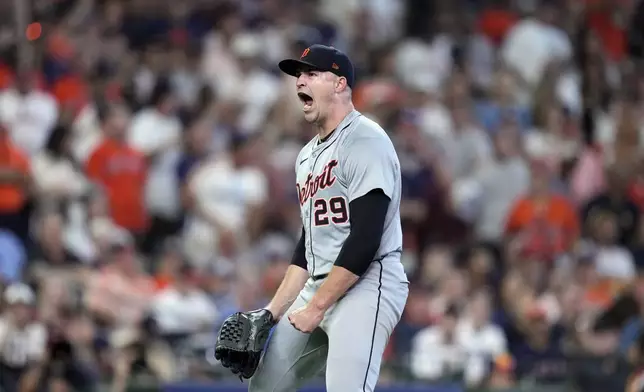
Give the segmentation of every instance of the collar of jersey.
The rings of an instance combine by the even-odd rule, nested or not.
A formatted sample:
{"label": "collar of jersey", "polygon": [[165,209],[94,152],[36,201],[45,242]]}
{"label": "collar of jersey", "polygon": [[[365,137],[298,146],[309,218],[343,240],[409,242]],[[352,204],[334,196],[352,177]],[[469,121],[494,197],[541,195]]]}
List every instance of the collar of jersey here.
{"label": "collar of jersey", "polygon": [[337,138],[341,131],[348,127],[354,119],[362,114],[356,110],[354,110],[345,117],[331,134],[324,142],[320,143],[319,135],[316,135],[315,138],[314,149],[323,147],[329,145],[333,140]]}

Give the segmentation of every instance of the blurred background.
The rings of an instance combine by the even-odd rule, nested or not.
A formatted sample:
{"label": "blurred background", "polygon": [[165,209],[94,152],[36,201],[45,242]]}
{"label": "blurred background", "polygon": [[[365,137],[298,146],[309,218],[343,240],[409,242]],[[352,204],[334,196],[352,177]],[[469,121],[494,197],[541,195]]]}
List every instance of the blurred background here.
{"label": "blurred background", "polygon": [[279,73],[276,63],[314,43],[330,44],[348,53],[357,67],[356,108],[388,130],[397,147],[403,174],[404,264],[412,283],[407,309],[387,348],[380,383],[382,391],[623,391],[628,379],[638,392],[644,363],[644,220],[644,2],[631,0],[99,0],[0,0],[0,348],[0,391],[242,391],[246,387],[216,363],[211,352],[218,327],[229,314],[266,305],[287,269],[300,226],[293,159],[315,131],[303,121],[294,79]]}

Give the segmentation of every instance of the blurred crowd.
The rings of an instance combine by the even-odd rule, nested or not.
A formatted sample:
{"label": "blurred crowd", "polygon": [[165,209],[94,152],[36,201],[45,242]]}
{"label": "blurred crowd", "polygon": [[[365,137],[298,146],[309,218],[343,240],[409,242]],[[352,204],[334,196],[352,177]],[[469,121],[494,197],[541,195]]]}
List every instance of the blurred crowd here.
{"label": "blurred crowd", "polygon": [[31,0],[28,40],[15,33],[11,1],[0,2],[0,181],[0,391],[86,391],[100,384],[121,392],[136,378],[164,382],[189,379],[223,380],[228,376],[211,356],[217,326],[232,312],[265,306],[287,269],[301,225],[295,185],[294,158],[316,131],[304,121],[293,78],[278,73],[278,60],[299,54],[312,43],[332,45],[348,53],[356,65],[357,83],[352,94],[358,111],[382,124],[396,144],[403,176],[404,265],[412,283],[407,309],[388,346],[381,383],[410,380],[422,383],[457,382],[471,388],[502,389],[518,385],[573,386],[587,392],[623,390],[627,378],[639,383],[644,356],[644,274],[644,154],[644,4],[634,0],[235,0]]}

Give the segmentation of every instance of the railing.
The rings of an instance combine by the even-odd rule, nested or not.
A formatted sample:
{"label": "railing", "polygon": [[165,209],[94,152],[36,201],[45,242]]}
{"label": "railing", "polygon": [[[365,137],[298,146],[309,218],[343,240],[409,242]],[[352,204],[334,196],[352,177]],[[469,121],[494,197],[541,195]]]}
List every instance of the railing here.
{"label": "railing", "polygon": [[[380,392],[622,392],[625,388],[625,382],[632,370],[624,361],[617,358],[578,357],[570,359],[566,382],[562,385],[543,385],[527,379],[522,380],[516,385],[510,388],[502,389],[485,389],[467,390],[457,383],[448,382],[427,384],[413,381],[405,382],[400,379],[393,384],[379,385],[376,390]],[[226,380],[197,382],[187,381],[159,387],[150,385],[132,385],[127,392],[246,392],[248,388],[248,382]],[[298,392],[325,392],[322,379],[302,389]]]}
{"label": "railing", "polygon": [[[240,383],[235,384],[231,383],[223,384],[193,383],[182,383],[165,386],[163,392],[248,392],[248,385]],[[433,386],[423,385],[404,384],[397,385],[378,387],[377,392],[463,392],[463,389],[455,385],[449,385]],[[311,386],[300,389],[298,392],[326,392],[325,386]]]}

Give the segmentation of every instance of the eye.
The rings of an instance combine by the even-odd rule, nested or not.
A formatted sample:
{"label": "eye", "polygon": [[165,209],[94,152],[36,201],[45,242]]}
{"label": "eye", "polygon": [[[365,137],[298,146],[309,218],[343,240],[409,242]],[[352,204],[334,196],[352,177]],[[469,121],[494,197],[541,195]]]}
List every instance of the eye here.
{"label": "eye", "polygon": [[313,77],[318,75],[318,71],[308,71],[307,74],[309,77]]}

